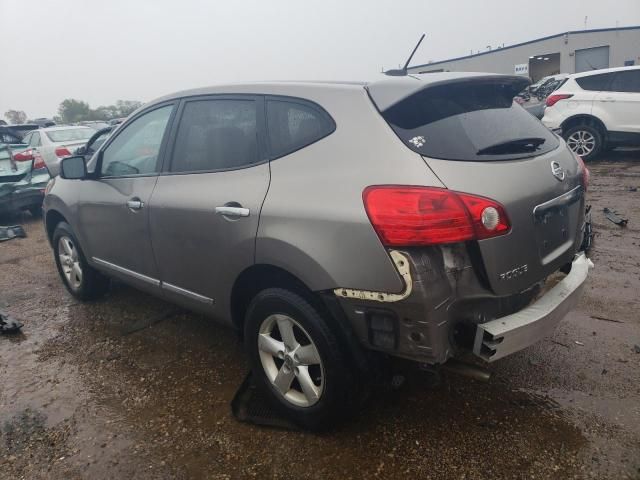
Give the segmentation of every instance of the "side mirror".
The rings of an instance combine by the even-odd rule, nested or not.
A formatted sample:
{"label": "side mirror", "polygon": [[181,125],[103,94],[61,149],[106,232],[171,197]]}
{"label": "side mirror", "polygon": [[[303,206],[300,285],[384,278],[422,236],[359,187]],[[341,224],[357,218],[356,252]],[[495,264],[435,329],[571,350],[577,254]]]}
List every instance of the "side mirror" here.
{"label": "side mirror", "polygon": [[60,174],[61,178],[68,179],[83,179],[87,177],[87,171],[85,159],[83,156],[73,156],[62,159],[60,166]]}
{"label": "side mirror", "polygon": [[77,155],[84,155],[86,152],[86,147],[84,146],[79,146],[74,153]]}

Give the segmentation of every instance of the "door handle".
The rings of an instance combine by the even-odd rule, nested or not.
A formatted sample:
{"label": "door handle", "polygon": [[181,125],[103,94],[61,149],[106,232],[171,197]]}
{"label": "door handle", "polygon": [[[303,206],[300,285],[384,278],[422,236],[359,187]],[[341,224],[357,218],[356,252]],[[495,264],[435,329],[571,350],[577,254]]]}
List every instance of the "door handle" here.
{"label": "door handle", "polygon": [[219,206],[215,208],[215,213],[227,217],[247,217],[250,215],[250,211],[248,208],[228,206]]}
{"label": "door handle", "polygon": [[131,210],[139,210],[143,208],[144,206],[144,202],[143,202],[139,199],[136,198],[129,200],[126,202],[126,206]]}

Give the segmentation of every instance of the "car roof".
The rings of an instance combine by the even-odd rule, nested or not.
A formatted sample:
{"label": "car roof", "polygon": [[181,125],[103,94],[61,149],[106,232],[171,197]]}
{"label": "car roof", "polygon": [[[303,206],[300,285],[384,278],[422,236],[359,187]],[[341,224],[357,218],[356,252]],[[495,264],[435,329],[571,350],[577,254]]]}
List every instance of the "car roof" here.
{"label": "car roof", "polygon": [[284,89],[295,86],[310,90],[329,88],[348,89],[361,88],[365,86],[366,82],[313,81],[312,81],[265,81],[261,82],[244,82],[213,85],[205,87],[184,90],[163,96],[151,101],[148,105],[184,97],[214,94],[281,94]]}
{"label": "car roof", "polygon": [[619,67],[603,69],[594,70],[585,72],[578,73],[570,75],[571,78],[580,78],[595,75],[630,70],[636,70],[640,69],[640,66],[628,66],[624,67]]}
{"label": "car roof", "polygon": [[141,108],[167,101],[192,96],[220,94],[246,94],[287,95],[287,90],[295,88],[297,96],[321,90],[361,90],[365,88],[373,95],[375,91],[377,107],[382,110],[402,99],[428,86],[460,79],[480,77],[503,78],[524,78],[509,75],[475,72],[435,72],[422,74],[410,74],[403,76],[389,76],[381,74],[366,81],[274,81],[239,83],[218,85],[181,91],[160,97],[150,102]]}

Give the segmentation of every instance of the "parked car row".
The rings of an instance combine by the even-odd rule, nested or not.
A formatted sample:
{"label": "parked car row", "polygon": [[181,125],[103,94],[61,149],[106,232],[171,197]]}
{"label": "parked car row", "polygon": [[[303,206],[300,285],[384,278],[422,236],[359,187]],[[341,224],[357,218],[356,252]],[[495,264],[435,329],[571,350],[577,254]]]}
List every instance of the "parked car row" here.
{"label": "parked car row", "polygon": [[34,124],[16,125],[0,126],[0,214],[14,213],[26,210],[36,215],[40,212],[46,184],[51,177],[58,174],[60,159],[73,154],[84,154],[88,160],[94,151],[102,144],[114,127],[108,126],[96,132],[94,128],[83,126],[59,126],[40,128]]}
{"label": "parked car row", "polygon": [[529,86],[521,92],[515,98],[516,102],[522,105],[526,110],[537,118],[541,119],[544,115],[545,101],[548,96],[565,82],[568,76],[567,74],[558,74],[544,77],[534,84]]}

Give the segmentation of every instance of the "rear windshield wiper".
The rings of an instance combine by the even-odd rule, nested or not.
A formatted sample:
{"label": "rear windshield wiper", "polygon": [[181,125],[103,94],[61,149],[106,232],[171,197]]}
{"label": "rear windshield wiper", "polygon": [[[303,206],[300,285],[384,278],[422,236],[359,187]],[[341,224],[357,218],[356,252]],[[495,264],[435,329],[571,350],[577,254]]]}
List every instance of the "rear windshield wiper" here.
{"label": "rear windshield wiper", "polygon": [[510,140],[486,147],[477,151],[476,155],[496,155],[535,152],[546,140],[544,138],[536,137],[532,137],[530,138],[523,138]]}

